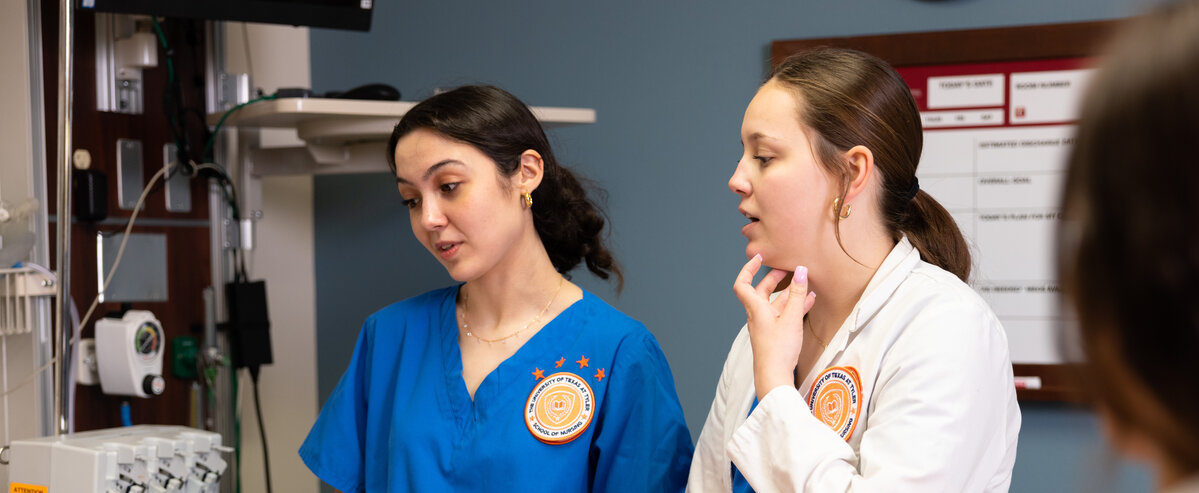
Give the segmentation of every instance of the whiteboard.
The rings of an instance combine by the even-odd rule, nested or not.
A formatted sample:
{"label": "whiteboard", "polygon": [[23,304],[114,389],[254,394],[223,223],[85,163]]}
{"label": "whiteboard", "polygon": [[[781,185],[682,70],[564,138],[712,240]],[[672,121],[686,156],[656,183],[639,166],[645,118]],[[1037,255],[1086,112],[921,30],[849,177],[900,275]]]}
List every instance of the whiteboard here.
{"label": "whiteboard", "polygon": [[904,67],[897,69],[908,83],[920,109],[924,132],[924,147],[917,173],[922,189],[938,200],[954,217],[971,247],[974,263],[970,283],[996,312],[1007,332],[1013,363],[1056,364],[1064,361],[1057,343],[1064,322],[1056,276],[1055,245],[1066,164],[1074,139],[1079,102],[1093,71],[1083,57],[1053,60]]}

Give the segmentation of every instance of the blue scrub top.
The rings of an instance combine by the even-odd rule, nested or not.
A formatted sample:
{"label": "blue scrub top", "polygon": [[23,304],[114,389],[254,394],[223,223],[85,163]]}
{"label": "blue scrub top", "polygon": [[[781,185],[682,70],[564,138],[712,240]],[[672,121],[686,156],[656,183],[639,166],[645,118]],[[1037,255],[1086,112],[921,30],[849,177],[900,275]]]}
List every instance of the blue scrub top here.
{"label": "blue scrub top", "polygon": [[[318,477],[343,492],[378,491],[618,491],[625,493],[648,491],[683,491],[693,450],[668,364],[656,341],[641,323],[629,318],[589,292],[545,326],[482,381],[472,402],[463,380],[455,304],[458,286],[432,291],[389,306],[372,315],[363,326],[351,362],[299,451],[302,460]],[[570,372],[588,384],[594,397],[595,410],[587,429],[570,442],[559,444],[542,443],[527,428],[524,411],[531,393],[542,379],[558,372]]]}

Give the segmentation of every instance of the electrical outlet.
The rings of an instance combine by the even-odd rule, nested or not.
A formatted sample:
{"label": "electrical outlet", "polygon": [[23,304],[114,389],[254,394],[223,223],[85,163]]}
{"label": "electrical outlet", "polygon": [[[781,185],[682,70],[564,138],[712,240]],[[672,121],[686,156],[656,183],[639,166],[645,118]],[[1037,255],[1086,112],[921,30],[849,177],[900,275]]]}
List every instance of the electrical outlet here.
{"label": "electrical outlet", "polygon": [[96,353],[96,348],[95,339],[81,339],[78,346],[77,371],[77,383],[80,385],[99,385],[100,381]]}

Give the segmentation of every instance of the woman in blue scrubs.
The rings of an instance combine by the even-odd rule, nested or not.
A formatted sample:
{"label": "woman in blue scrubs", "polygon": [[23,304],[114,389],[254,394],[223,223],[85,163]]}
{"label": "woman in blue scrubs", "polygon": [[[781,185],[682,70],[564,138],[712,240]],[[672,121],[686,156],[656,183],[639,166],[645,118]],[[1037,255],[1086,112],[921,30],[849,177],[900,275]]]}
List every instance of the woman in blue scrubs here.
{"label": "woman in blue scrubs", "polygon": [[467,86],[429,98],[412,108],[396,126],[389,142],[389,159],[415,235],[459,284],[400,301],[373,314],[361,330],[352,360],[300,450],[301,458],[318,477],[342,491],[681,491],[686,481],[692,447],[668,365],[659,345],[645,327],[563,277],[581,262],[599,278],[623,280],[618,266],[602,240],[603,217],[572,173],[557,163],[542,128],[527,106],[505,91],[489,86]]}

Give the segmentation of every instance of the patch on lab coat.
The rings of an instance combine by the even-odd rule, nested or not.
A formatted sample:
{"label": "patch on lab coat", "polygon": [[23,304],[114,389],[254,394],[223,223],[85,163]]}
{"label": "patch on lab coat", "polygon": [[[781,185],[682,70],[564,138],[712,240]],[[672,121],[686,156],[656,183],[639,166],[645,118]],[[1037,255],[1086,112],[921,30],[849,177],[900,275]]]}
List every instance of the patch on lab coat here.
{"label": "patch on lab coat", "polygon": [[559,372],[545,377],[539,381],[530,394],[525,407],[525,419],[528,430],[536,439],[551,445],[567,443],[581,435],[589,426],[595,411],[595,405],[591,388],[581,377],[569,372]]}
{"label": "patch on lab coat", "polygon": [[814,380],[808,404],[814,416],[827,425],[847,442],[852,435],[860,416],[861,407],[860,392],[860,378],[854,367],[830,367],[823,372]]}

